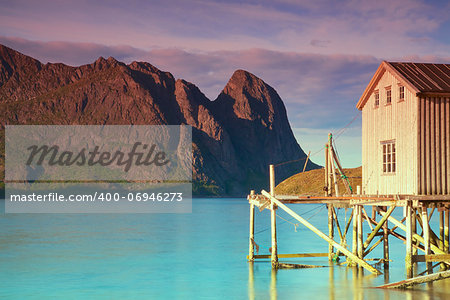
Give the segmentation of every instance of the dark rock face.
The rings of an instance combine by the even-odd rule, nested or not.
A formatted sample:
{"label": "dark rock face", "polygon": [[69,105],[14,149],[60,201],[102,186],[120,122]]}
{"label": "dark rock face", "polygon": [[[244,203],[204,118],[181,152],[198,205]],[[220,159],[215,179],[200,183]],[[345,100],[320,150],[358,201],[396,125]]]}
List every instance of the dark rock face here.
{"label": "dark rock face", "polygon": [[[92,64],[75,67],[59,64],[43,64],[32,58],[0,45],[0,105],[1,139],[4,144],[4,125],[9,124],[126,124],[142,125],[187,124],[193,127],[193,174],[194,194],[245,195],[250,188],[256,189],[268,188],[268,164],[307,157],[296,141],[288,122],[284,104],[274,89],[252,74],[242,70],[236,71],[222,92],[215,101],[211,101],[193,84],[173,77],[170,73],[161,71],[149,63],[135,62],[127,65],[112,58],[100,58]],[[299,171],[304,162],[277,167],[277,182]],[[5,153],[1,154],[0,161],[3,170]],[[318,167],[309,162],[308,169]]]}

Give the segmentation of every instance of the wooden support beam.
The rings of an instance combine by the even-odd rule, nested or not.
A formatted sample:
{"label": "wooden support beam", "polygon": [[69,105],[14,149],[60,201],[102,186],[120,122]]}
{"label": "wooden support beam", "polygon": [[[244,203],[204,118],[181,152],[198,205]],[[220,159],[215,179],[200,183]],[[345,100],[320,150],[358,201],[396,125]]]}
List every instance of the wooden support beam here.
{"label": "wooden support beam", "polygon": [[[341,231],[337,216],[335,213],[336,221],[336,225],[338,229],[340,235],[340,237],[342,233],[342,235],[341,242],[340,240],[342,246],[346,247],[347,243],[347,233],[352,220],[353,214],[350,214],[350,216],[348,220],[345,228],[343,234]],[[339,249],[336,253],[338,256],[340,253]]]}
{"label": "wooden support beam", "polygon": [[329,190],[330,186],[329,181],[329,165],[328,161],[329,157],[328,152],[328,144],[325,144],[325,168],[324,166],[325,174],[325,189],[326,189],[324,193],[325,195],[325,197],[330,195],[330,191]]}
{"label": "wooden support beam", "polygon": [[307,162],[308,163],[311,152],[312,151],[309,151],[307,157],[303,168],[302,173],[305,172],[307,166]]}
{"label": "wooden support beam", "polygon": [[[319,257],[328,257],[328,253],[302,253],[294,254],[296,253],[292,254],[278,254],[278,258],[300,258]],[[265,255],[254,255],[254,258],[257,259],[267,259],[271,258],[271,255],[269,254]],[[250,256],[247,256],[247,260],[249,257]],[[343,256],[343,254],[340,255]]]}
{"label": "wooden support beam", "polygon": [[[336,197],[339,197],[339,191],[338,182],[336,177],[336,173],[334,161],[332,154],[333,148],[331,143],[330,141],[329,150],[329,158],[331,165],[331,169],[333,178],[335,194]],[[331,137],[330,140],[331,142]]]}
{"label": "wooden support beam", "polygon": [[363,257],[364,248],[363,247],[363,233],[362,214],[362,205],[357,205],[358,209],[358,217],[357,221],[358,225],[357,231],[358,237],[357,239],[358,257],[362,259]]}
{"label": "wooden support beam", "polygon": [[358,223],[357,221],[358,217],[357,213],[358,213],[356,204],[353,208],[352,214],[353,216],[353,223],[352,221],[353,226],[352,245],[352,253],[355,255],[357,255],[357,249],[358,251],[357,245],[358,233],[357,229],[358,227]]}
{"label": "wooden support beam", "polygon": [[[250,215],[249,234],[249,253],[248,260],[250,261],[254,261],[254,228],[255,222],[254,224],[255,211],[254,204],[250,204]],[[254,195],[254,191],[250,191],[253,192]]]}
{"label": "wooden support beam", "polygon": [[[412,215],[411,219],[412,223],[412,235],[417,234],[417,221],[416,212],[416,208],[412,208]],[[413,247],[412,250],[412,255],[417,255],[418,251],[417,247]],[[419,242],[413,238],[413,244],[416,243],[418,244]]]}
{"label": "wooden support beam", "polygon": [[[439,247],[439,239],[438,237],[431,228],[429,228],[430,234],[430,243],[434,244],[437,247]],[[423,230],[423,220],[422,218],[418,213],[417,218],[419,224],[422,228]]]}
{"label": "wooden support beam", "polygon": [[362,207],[362,211],[363,215],[365,218],[371,230],[372,232],[374,228],[373,228],[372,224],[369,219],[368,215],[364,207]]}
{"label": "wooden support beam", "polygon": [[[439,248],[443,250],[445,253],[444,242],[444,238],[445,240],[444,233],[444,218],[445,218],[443,209],[442,211],[441,209],[439,212],[439,235],[440,233],[439,240]],[[445,263],[441,264],[441,271],[443,271],[446,269],[446,265],[444,264]]]}
{"label": "wooden support beam", "polygon": [[421,276],[408,279],[393,283],[387,284],[381,286],[375,287],[378,288],[398,288],[403,289],[412,286],[425,283],[431,282],[448,278],[450,278],[450,271],[446,271],[437,273],[434,274]]}
{"label": "wooden support beam", "polygon": [[341,242],[344,240],[344,237],[340,227],[339,221],[337,216],[335,208],[333,206],[333,212],[334,220],[335,224],[334,222],[336,228],[337,228]]}
{"label": "wooden support beam", "polygon": [[373,250],[383,241],[383,237],[382,237],[368,249],[364,252],[364,257],[366,256]]}
{"label": "wooden support beam", "polygon": [[406,207],[406,248],[405,265],[407,277],[410,278],[413,276],[413,260],[412,256],[413,240],[412,221],[413,215],[411,204],[411,203],[412,202],[408,201]]}
{"label": "wooden support beam", "polygon": [[413,257],[413,261],[418,262],[450,262],[450,254],[430,254],[428,255],[416,255]]}
{"label": "wooden support beam", "polygon": [[[344,171],[336,154],[333,147],[331,147],[332,156],[341,175],[342,174],[344,177],[345,175]],[[345,177],[342,178],[345,187],[347,190],[347,192],[348,194],[352,194],[352,189],[351,189],[348,181],[346,180],[349,180]]]}
{"label": "wooden support beam", "polygon": [[348,230],[351,224],[351,222],[353,218],[353,213],[351,213],[346,225],[346,226],[344,230],[344,234],[343,234],[346,238],[346,236],[348,232]]}
{"label": "wooden support beam", "polygon": [[[328,227],[329,233],[328,235],[331,240],[334,240],[334,217],[333,219],[334,211],[333,206],[332,204],[328,204]],[[333,252],[334,254],[333,248],[333,244],[331,243],[329,243],[328,255],[329,261],[332,261],[333,257]]]}
{"label": "wooden support beam", "polygon": [[351,260],[357,263],[372,273],[373,273],[378,275],[382,273],[376,269],[362,259],[358,258],[358,257],[336,242],[328,237],[328,236],[319,230],[314,226],[296,213],[284,204],[264,190],[261,191],[263,195],[270,198],[272,202],[276,204],[286,212],[297,220],[320,237],[329,243],[332,243],[334,247],[341,251],[341,252]]}
{"label": "wooden support beam", "polygon": [[[399,228],[406,232],[406,226],[396,219],[391,216],[388,219],[389,221],[398,226],[398,228]],[[431,243],[430,247],[432,251],[436,254],[445,254],[443,251],[436,246],[432,244]],[[413,234],[413,238],[414,238],[424,244],[424,238],[417,234]],[[380,213],[382,216],[386,213],[380,211]]]}
{"label": "wooden support beam", "polygon": [[428,215],[428,221],[429,223],[434,213],[436,207],[434,206],[433,206],[431,211]]}
{"label": "wooden support beam", "polygon": [[[271,260],[272,268],[277,268],[278,266],[277,240],[276,221],[276,212],[277,206],[272,200],[271,203],[271,256]],[[274,197],[275,195],[275,174],[274,165],[270,165],[269,168],[270,190],[270,195]]]}
{"label": "wooden support beam", "polygon": [[376,234],[384,224],[392,213],[396,207],[397,206],[391,206],[384,216],[381,219],[376,226],[372,231],[366,241],[364,242],[363,247],[366,248],[368,247],[375,236]]}
{"label": "wooden support beam", "polygon": [[[389,236],[388,223],[386,220],[383,225],[383,251],[384,265],[384,269],[388,269],[389,267]],[[384,207],[386,211],[387,208],[388,207]]]}
{"label": "wooden support beam", "polygon": [[[444,252],[449,253],[449,240],[450,236],[449,235],[450,211],[448,207],[445,208],[445,213],[446,215],[444,219],[444,224],[445,222],[444,229]],[[450,152],[450,149],[447,150]],[[450,170],[447,171],[450,173]]]}
{"label": "wooden support beam", "polygon": [[[424,243],[425,251],[425,255],[427,255],[431,254],[430,243],[430,232],[428,215],[428,211],[427,207],[423,207],[421,211],[422,220],[423,234]],[[431,263],[427,263],[427,269],[431,269]]]}

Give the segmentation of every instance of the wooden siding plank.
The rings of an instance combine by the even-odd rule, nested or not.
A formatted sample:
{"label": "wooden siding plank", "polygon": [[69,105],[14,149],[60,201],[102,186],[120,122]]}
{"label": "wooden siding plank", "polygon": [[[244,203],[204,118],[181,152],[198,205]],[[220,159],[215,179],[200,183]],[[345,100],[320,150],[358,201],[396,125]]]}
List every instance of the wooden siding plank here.
{"label": "wooden siding plank", "polygon": [[426,189],[426,195],[430,195],[431,193],[431,175],[430,154],[431,151],[430,146],[431,148],[430,139],[430,125],[429,127],[431,114],[430,111],[430,107],[431,105],[430,100],[427,96],[426,101],[426,107],[425,105],[426,113],[426,119],[425,123],[427,128],[425,130],[425,137],[426,147],[424,155],[424,157],[426,161],[425,167],[426,173],[426,182],[427,180]]}
{"label": "wooden siding plank", "polygon": [[441,172],[440,176],[441,180],[441,194],[447,194],[446,177],[446,155],[445,142],[446,138],[445,123],[445,105],[446,99],[441,97],[440,102],[440,144],[441,148],[440,155],[440,162],[441,162],[440,166]]}
{"label": "wooden siding plank", "polygon": [[440,98],[435,98],[435,149],[436,181],[436,188],[435,193],[438,194],[442,194],[441,177],[441,153],[440,142],[441,138],[440,127],[440,102],[441,104]]}
{"label": "wooden siding plank", "polygon": [[426,194],[427,189],[426,188],[426,157],[425,159],[426,151],[426,142],[425,138],[426,136],[425,132],[426,110],[426,102],[424,98],[419,98],[420,112],[420,129],[419,133],[420,137],[420,148],[418,158],[420,161],[420,178],[421,182],[419,190],[419,194]]}
{"label": "wooden siding plank", "polygon": [[447,100],[445,104],[446,118],[446,166],[447,164],[446,170],[447,194],[450,194],[450,98],[447,98]]}

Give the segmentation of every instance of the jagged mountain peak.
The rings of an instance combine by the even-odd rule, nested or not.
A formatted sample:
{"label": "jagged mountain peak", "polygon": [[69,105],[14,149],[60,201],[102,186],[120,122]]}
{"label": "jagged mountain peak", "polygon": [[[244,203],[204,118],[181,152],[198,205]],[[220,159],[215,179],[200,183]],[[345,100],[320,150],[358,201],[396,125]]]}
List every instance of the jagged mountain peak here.
{"label": "jagged mountain peak", "polygon": [[[283,102],[274,89],[252,73],[242,70],[235,71],[216,101],[210,101],[197,86],[182,79],[175,80],[172,74],[161,70],[147,62],[133,62],[127,65],[111,57],[107,59],[100,57],[93,63],[77,67],[73,67],[58,63],[49,63],[44,66],[38,61],[11,49],[0,45],[0,124],[3,129],[5,124],[110,124],[169,125],[186,124],[193,126],[193,166],[194,194],[216,192],[223,195],[244,195],[251,189],[263,188],[267,184],[268,164],[306,157],[292,134]],[[294,165],[290,168],[277,168],[277,180],[283,180],[298,170],[299,166]],[[310,162],[308,169],[317,167]]]}

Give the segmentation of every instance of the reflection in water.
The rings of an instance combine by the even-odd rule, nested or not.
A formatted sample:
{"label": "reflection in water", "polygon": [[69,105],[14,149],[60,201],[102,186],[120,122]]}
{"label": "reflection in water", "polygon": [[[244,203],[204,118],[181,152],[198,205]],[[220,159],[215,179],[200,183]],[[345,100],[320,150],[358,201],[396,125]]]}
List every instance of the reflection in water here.
{"label": "reflection in water", "polygon": [[334,269],[331,265],[331,263],[330,262],[329,273],[329,299],[333,300],[335,299],[334,286]]}
{"label": "reflection in water", "polygon": [[270,292],[270,299],[272,300],[276,300],[277,298],[277,269],[272,269],[271,274]]}
{"label": "reflection in water", "polygon": [[249,300],[253,300],[255,299],[255,295],[254,278],[254,263],[252,262],[248,262],[248,267],[249,271],[248,278],[248,296]]}

